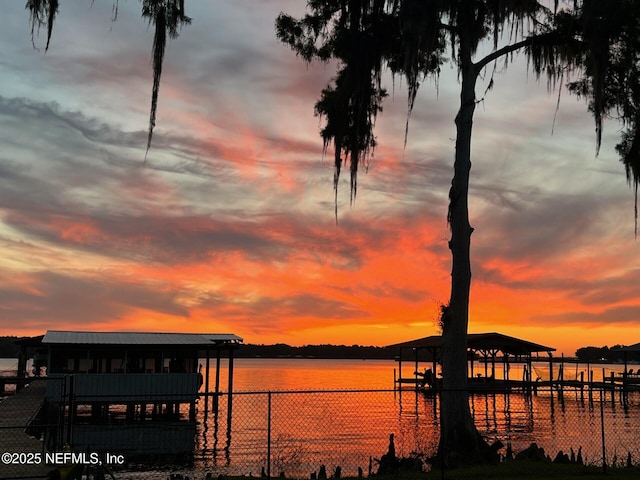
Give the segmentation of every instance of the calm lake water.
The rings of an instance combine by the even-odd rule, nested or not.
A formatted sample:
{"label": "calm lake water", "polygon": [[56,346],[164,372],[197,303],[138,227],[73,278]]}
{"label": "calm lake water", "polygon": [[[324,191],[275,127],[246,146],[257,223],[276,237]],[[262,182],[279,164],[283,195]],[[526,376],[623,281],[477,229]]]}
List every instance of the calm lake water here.
{"label": "calm lake water", "polygon": [[[405,457],[415,452],[433,456],[439,435],[438,399],[412,390],[392,391],[396,362],[371,360],[271,359],[235,359],[234,390],[231,421],[228,420],[226,362],[223,358],[220,384],[222,393],[216,412],[212,398],[198,404],[197,424],[193,433],[193,465],[176,469],[199,478],[206,472],[260,475],[261,469],[267,466],[266,457],[271,457],[271,474],[276,475],[281,471],[306,478],[323,463],[330,475],[336,466],[341,466],[344,475],[356,475],[359,466],[366,474],[371,460],[375,472],[375,459],[386,453],[390,434],[394,433],[396,452]],[[571,446],[576,452],[580,446],[587,463],[602,464],[602,416],[604,423],[606,454],[609,463],[615,458],[624,459],[629,451],[635,464],[640,462],[640,394],[630,394],[624,404],[618,394],[605,393],[602,402],[598,391],[591,398],[587,392],[565,391],[562,401],[556,392],[541,391],[530,397],[520,394],[477,394],[470,397],[470,404],[478,429],[491,441],[500,440],[511,443],[516,453],[535,441],[553,456],[561,449],[568,452]],[[617,365],[592,365],[595,380],[620,373],[624,367]],[[565,379],[577,378],[588,366],[566,364]],[[509,375],[514,380],[522,377],[522,365],[511,365]],[[548,375],[548,362],[537,363],[534,375]],[[415,366],[410,363],[403,363],[403,376],[411,376]],[[15,361],[0,360],[0,370],[15,368]],[[210,391],[214,390],[215,362],[211,362]],[[503,377],[503,366],[498,364],[494,373],[497,378]],[[484,366],[475,365],[475,373],[484,373]],[[156,458],[154,469],[164,460]],[[557,379],[557,365],[553,375]]]}
{"label": "calm lake water", "polygon": [[[311,393],[272,393],[272,438],[281,437],[283,457],[291,456],[296,444],[310,461],[294,467],[310,473],[320,464],[350,466],[354,475],[357,465],[367,471],[369,457],[379,458],[386,451],[390,432],[394,434],[397,454],[405,456],[418,452],[434,455],[439,437],[438,399],[409,389],[402,391]],[[516,453],[535,441],[553,456],[560,450],[581,449],[586,461],[600,464],[602,460],[600,394],[566,390],[561,402],[557,392],[541,391],[530,397],[520,394],[477,394],[470,397],[470,405],[479,430],[489,439],[511,443]],[[236,359],[234,386],[235,392],[392,389],[397,362],[369,360],[270,359]],[[640,394],[628,395],[626,405],[617,397],[605,392],[602,404],[607,458],[625,458],[629,451],[636,462],[640,461]],[[258,434],[264,426],[266,398],[256,395],[235,394],[233,400],[232,437],[230,453],[241,456],[260,448],[263,438]],[[617,364],[607,365],[565,364],[564,379],[587,378],[591,370],[595,381],[621,373],[624,366]],[[249,458],[225,457],[203,444],[201,462],[207,468],[223,466],[227,461],[251,464]],[[534,363],[534,378],[549,379],[549,362]],[[509,372],[510,379],[522,379],[523,364],[511,364]],[[415,365],[403,362],[403,377],[412,376]],[[496,364],[495,378],[504,378],[503,364]],[[475,373],[484,374],[484,365],[475,364]],[[283,469],[288,472],[292,467],[283,459]],[[558,376],[558,364],[553,366],[554,378]],[[305,451],[307,445],[312,445],[313,452]]]}

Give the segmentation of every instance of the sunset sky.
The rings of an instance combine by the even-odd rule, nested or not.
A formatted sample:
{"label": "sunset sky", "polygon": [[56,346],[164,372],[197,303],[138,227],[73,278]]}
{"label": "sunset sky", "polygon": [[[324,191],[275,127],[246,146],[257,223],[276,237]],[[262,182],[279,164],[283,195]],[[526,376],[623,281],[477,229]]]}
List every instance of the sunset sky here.
{"label": "sunset sky", "polygon": [[[338,224],[334,218],[332,153],[322,158],[321,121],[313,115],[314,102],[335,72],[335,64],[306,64],[275,37],[274,20],[281,11],[301,16],[306,2],[295,0],[254,0],[186,1],[187,14],[194,20],[167,46],[154,141],[144,163],[152,77],[150,62],[154,30],[141,18],[139,0],[120,1],[117,21],[112,22],[112,1],[62,0],[49,51],[45,54],[46,32],[42,30],[32,46],[25,2],[4,2],[0,33],[0,277],[0,335],[38,335],[49,329],[236,333],[247,343],[386,345],[437,333],[438,305],[448,300],[451,268],[446,217],[448,189],[451,181],[459,85],[455,71],[445,66],[437,86],[426,80],[418,94],[405,148],[406,92],[402,79],[385,76],[390,95],[377,122],[378,146],[367,173],[360,176],[356,202],[349,206],[349,176],[344,176],[339,189]],[[473,228],[470,332],[496,331],[554,347],[570,356],[579,346],[640,343],[640,241],[634,238],[634,198],[614,149],[620,132],[617,122],[606,122],[601,153],[596,158],[594,125],[585,104],[563,91],[556,116],[557,94],[526,71],[526,59],[520,58],[506,70],[500,63],[493,86],[475,112],[469,211]],[[478,84],[478,97],[483,96],[491,71]]]}

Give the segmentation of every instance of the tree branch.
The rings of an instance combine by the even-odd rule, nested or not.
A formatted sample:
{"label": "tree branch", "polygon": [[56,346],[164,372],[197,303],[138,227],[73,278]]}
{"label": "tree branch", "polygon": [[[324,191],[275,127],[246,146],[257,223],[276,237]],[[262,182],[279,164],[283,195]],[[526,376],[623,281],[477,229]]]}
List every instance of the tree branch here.
{"label": "tree branch", "polygon": [[477,71],[482,70],[486,65],[495,60],[507,54],[518,50],[524,47],[528,46],[533,45],[536,39],[539,39],[539,37],[529,37],[529,38],[513,44],[504,47],[491,53],[480,60],[475,64]]}
{"label": "tree branch", "polygon": [[439,25],[439,27],[451,33],[457,33],[458,30],[456,26],[455,26],[440,22]]}
{"label": "tree branch", "polygon": [[563,35],[556,31],[549,32],[529,37],[521,41],[501,48],[489,54],[474,64],[478,72],[481,70],[489,63],[503,56],[526,47],[536,45],[542,45],[547,44],[548,46],[557,45],[567,42],[567,35]]}

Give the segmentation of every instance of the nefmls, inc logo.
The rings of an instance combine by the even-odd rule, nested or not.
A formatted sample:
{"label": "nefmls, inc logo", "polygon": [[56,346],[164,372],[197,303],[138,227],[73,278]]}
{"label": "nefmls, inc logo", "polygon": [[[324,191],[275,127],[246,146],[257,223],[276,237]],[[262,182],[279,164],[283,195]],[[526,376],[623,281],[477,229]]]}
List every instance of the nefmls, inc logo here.
{"label": "nefmls, inc logo", "polygon": [[88,453],[84,452],[69,452],[66,451],[62,452],[45,452],[45,463],[56,465],[65,464],[92,465],[100,465],[102,462],[97,452],[92,452]]}

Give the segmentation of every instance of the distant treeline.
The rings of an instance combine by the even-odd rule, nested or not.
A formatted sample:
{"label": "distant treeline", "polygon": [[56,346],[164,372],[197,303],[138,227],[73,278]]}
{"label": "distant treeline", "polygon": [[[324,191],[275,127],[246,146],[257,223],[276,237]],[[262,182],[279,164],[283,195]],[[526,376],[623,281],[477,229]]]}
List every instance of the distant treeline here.
{"label": "distant treeline", "polygon": [[[298,357],[307,358],[346,359],[393,359],[399,353],[397,348],[353,345],[349,346],[324,344],[318,345],[308,345],[297,347],[284,344],[265,345],[251,344],[242,344],[233,356],[241,358],[294,358]],[[611,347],[605,346],[601,347],[589,346],[579,348],[576,352],[576,359],[581,362],[618,362],[623,360],[623,354],[619,350],[624,345],[615,345]],[[25,337],[9,336],[0,336],[0,358],[17,358],[19,350],[14,342]],[[640,360],[639,353],[631,353],[627,356],[627,360]]]}
{"label": "distant treeline", "polygon": [[285,344],[266,345],[244,344],[235,352],[234,356],[245,358],[254,358],[258,357],[269,358],[293,358],[297,357],[308,358],[343,359],[392,359],[399,353],[396,348],[354,345],[350,346],[340,345],[309,345],[296,347]]}
{"label": "distant treeline", "polygon": [[[233,353],[236,358],[254,358],[258,357],[271,358],[293,358],[297,357],[310,358],[345,359],[392,359],[398,354],[398,350],[385,347],[365,346],[354,345],[350,346],[340,345],[311,345],[296,347],[284,344],[266,345],[243,344]],[[24,337],[8,336],[0,336],[0,358],[17,358],[20,349],[13,342]]]}
{"label": "distant treeline", "polygon": [[[624,358],[623,353],[619,350],[625,347],[624,345],[615,345],[610,348],[607,346],[600,347],[590,346],[579,348],[576,352],[577,359],[581,362],[621,362]],[[637,352],[630,352],[627,356],[627,360],[637,360],[638,354]]]}

